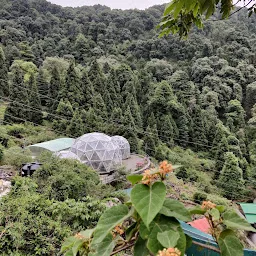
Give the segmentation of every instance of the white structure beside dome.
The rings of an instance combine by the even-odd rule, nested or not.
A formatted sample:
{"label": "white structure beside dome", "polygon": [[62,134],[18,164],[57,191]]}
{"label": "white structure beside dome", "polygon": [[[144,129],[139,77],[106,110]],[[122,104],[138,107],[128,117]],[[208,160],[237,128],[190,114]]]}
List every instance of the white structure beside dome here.
{"label": "white structure beside dome", "polygon": [[127,139],[121,136],[114,136],[110,138],[112,139],[111,140],[120,148],[123,161],[125,159],[131,158],[130,157],[130,145]]}
{"label": "white structure beside dome", "polygon": [[111,139],[111,137],[102,133],[90,133],[82,136],[76,139],[72,146],[71,145],[70,151],[76,155],[82,163],[90,166],[97,171],[102,173],[106,172],[110,172],[118,167],[122,165],[122,157],[121,152],[119,148]]}
{"label": "white structure beside dome", "polygon": [[80,161],[79,157],[75,154],[69,150],[64,151],[66,150],[55,153],[56,156],[62,159],[71,159],[78,160]]}

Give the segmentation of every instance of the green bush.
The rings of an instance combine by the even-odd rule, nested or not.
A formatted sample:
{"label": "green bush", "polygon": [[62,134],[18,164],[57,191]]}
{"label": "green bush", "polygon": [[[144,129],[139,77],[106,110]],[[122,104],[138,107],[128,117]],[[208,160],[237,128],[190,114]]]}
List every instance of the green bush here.
{"label": "green bush", "polygon": [[23,149],[19,147],[12,147],[4,151],[3,164],[8,165],[10,165],[15,167],[18,169],[22,168],[22,164],[27,163],[32,161],[32,159],[31,152],[27,149]]}
{"label": "green bush", "polygon": [[0,163],[2,161],[4,154],[4,148],[0,143]]}
{"label": "green bush", "polygon": [[49,156],[49,154],[44,154],[39,158],[43,166],[33,173],[33,178],[38,185],[38,190],[42,193],[46,194],[49,198],[54,199],[59,201],[63,201],[67,199],[72,199],[79,200],[89,195],[90,196],[101,198],[108,196],[106,192],[110,193],[113,189],[111,186],[103,185],[100,182],[98,173],[87,166],[75,160],[65,159],[60,159],[53,156]]}
{"label": "green bush", "polygon": [[185,180],[189,179],[188,178],[188,174],[187,169],[183,166],[179,168],[178,168],[176,172],[175,173],[177,178]]}
{"label": "green bush", "polygon": [[202,203],[200,202],[207,200],[207,195],[203,193],[199,192],[195,192],[197,193],[194,193],[193,198],[194,202],[198,203]]}

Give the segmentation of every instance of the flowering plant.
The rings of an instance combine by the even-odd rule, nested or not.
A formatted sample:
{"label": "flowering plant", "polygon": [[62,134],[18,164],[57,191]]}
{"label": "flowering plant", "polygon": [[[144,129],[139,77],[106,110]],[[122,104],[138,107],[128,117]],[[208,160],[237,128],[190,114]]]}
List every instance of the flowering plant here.
{"label": "flowering plant", "polygon": [[[131,192],[131,201],[120,205],[115,206],[109,209],[101,216],[95,229],[88,230],[81,232],[74,237],[68,238],[62,246],[62,251],[66,256],[70,255],[109,256],[128,249],[132,250],[134,256],[145,256],[149,255],[166,256],[183,256],[192,243],[192,239],[184,233],[179,221],[191,221],[191,214],[201,214],[205,216],[209,222],[212,234],[220,248],[213,247],[224,256],[229,256],[234,255],[239,256],[243,256],[243,247],[233,231],[234,229],[255,230],[245,220],[241,218],[234,212],[228,210],[223,206],[218,206],[210,202],[203,202],[202,206],[199,206],[189,210],[180,202],[166,197],[167,190],[165,184],[165,180],[169,173],[173,171],[176,167],[165,161],[160,164],[158,169],[154,170],[146,170],[143,175],[131,175],[127,177],[134,186]],[[204,248],[208,245],[201,244]]]}

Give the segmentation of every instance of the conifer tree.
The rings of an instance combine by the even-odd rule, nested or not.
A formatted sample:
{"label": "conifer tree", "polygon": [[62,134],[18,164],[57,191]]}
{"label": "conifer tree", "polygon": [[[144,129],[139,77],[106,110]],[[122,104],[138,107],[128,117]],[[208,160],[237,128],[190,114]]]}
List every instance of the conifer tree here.
{"label": "conifer tree", "polygon": [[93,101],[93,106],[95,113],[95,114],[104,119],[107,118],[107,109],[105,103],[103,99],[99,93],[97,93],[94,98]]}
{"label": "conifer tree", "polygon": [[205,146],[208,142],[206,138],[204,121],[203,120],[202,112],[199,106],[196,106],[193,112],[192,116],[193,120],[193,124],[192,128],[193,128],[191,135],[192,140],[195,144],[195,149],[198,150],[204,150]]}
{"label": "conifer tree", "polygon": [[67,128],[67,132],[68,134],[72,134],[73,136],[78,137],[84,134],[84,125],[82,119],[78,110],[79,109],[76,109],[72,118],[68,127]]}
{"label": "conifer tree", "polygon": [[45,77],[43,68],[39,68],[39,70],[37,78],[37,83],[38,91],[40,99],[42,106],[46,106],[46,105],[48,98],[47,99],[48,94],[48,90],[49,86],[48,82],[47,82]]}
{"label": "conifer tree", "polygon": [[218,184],[223,190],[224,196],[228,198],[229,199],[238,199],[238,195],[241,195],[241,193],[242,192],[238,193],[238,188],[240,190],[239,191],[243,191],[244,185],[244,181],[242,175],[242,171],[240,167],[239,168],[238,160],[235,155],[231,152],[227,152],[225,155],[225,163],[220,174],[219,181],[218,179]]}
{"label": "conifer tree", "polygon": [[80,79],[75,69],[75,65],[73,61],[70,65],[68,70],[67,71],[65,85],[60,92],[59,97],[67,99],[71,104],[72,106],[76,103],[80,105],[82,101],[81,99],[82,97],[82,92],[81,88]]}
{"label": "conifer tree", "polygon": [[134,119],[132,116],[130,109],[130,107],[128,106],[126,111],[125,111],[123,120],[124,128],[125,129],[124,132],[123,136],[129,141],[132,153],[133,152],[137,152],[138,150],[138,139],[136,135],[136,129]]}
{"label": "conifer tree", "polygon": [[106,91],[103,97],[104,98],[105,106],[106,104],[107,115],[110,116],[113,108],[113,102],[110,95],[108,91]]}
{"label": "conifer tree", "polygon": [[0,96],[8,96],[9,94],[8,74],[7,66],[6,64],[4,52],[1,46],[0,47]]}
{"label": "conifer tree", "polygon": [[178,121],[179,137],[179,144],[184,147],[186,147],[188,145],[189,137],[189,122],[186,114],[184,114],[179,117],[177,123]]}
{"label": "conifer tree", "polygon": [[[30,115],[30,121],[37,124],[42,124],[43,118],[42,108],[38,92],[38,89],[36,83],[35,75],[33,73],[30,75],[29,82],[30,93],[29,96],[29,104],[31,108]],[[34,110],[37,109],[37,111]]]}
{"label": "conifer tree", "polygon": [[73,109],[71,103],[67,100],[63,101],[65,100],[61,99],[58,105],[55,115],[55,119],[53,122],[53,128],[57,130],[59,132],[65,132],[70,124],[71,120],[73,116]]}
{"label": "conifer tree", "polygon": [[[86,112],[86,116],[85,121],[86,119],[86,124],[84,126],[85,133],[95,132],[100,130],[99,128],[102,128],[102,123],[103,121],[101,117],[97,115],[93,107],[90,107],[88,111]],[[103,129],[101,129],[102,133],[103,131]],[[84,119],[83,120],[84,122]]]}
{"label": "conifer tree", "polygon": [[154,156],[155,154],[156,146],[154,138],[153,132],[150,126],[148,126],[144,135],[143,140],[143,144],[145,152],[150,156]]}
{"label": "conifer tree", "polygon": [[88,75],[86,71],[83,71],[81,79],[81,85],[82,91],[81,106],[83,106],[87,111],[93,105],[93,101],[94,91],[93,86],[90,80],[89,79]]}
{"label": "conifer tree", "polygon": [[170,116],[168,115],[163,115],[159,118],[157,127],[158,129],[160,139],[168,145],[171,146],[173,145],[174,131]]}
{"label": "conifer tree", "polygon": [[[47,106],[50,113],[54,114],[57,109],[58,105],[58,101],[59,97],[58,96],[59,92],[61,89],[61,80],[59,72],[56,66],[54,66],[51,75],[52,75],[51,78],[48,91]],[[49,119],[53,119],[50,117],[49,115]]]}
{"label": "conifer tree", "polygon": [[[21,69],[17,66],[13,71],[13,77],[10,90],[10,98],[11,102],[8,105],[5,111],[4,120],[4,121],[12,123],[22,123],[30,120],[30,113],[28,96],[27,91],[24,84],[23,74]],[[24,89],[21,88],[23,87]]]}
{"label": "conifer tree", "polygon": [[226,152],[228,152],[228,143],[226,137],[223,137],[221,141],[218,144],[217,150],[215,152],[215,156],[216,164],[215,162],[216,169],[215,176],[214,174],[214,179],[218,179],[220,172],[222,169],[224,164],[225,158],[224,160]]}

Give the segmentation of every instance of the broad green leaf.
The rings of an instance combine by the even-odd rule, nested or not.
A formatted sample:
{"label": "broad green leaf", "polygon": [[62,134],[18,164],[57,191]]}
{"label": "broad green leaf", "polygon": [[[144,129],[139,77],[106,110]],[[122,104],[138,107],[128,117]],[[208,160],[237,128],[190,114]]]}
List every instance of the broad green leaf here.
{"label": "broad green leaf", "polygon": [[233,210],[230,210],[226,212],[222,215],[223,219],[223,222],[228,228],[233,229],[238,229],[243,230],[256,232],[256,231],[246,220],[242,218]]}
{"label": "broad green leaf", "polygon": [[173,17],[176,19],[180,13],[184,5],[184,1],[182,0],[180,0],[174,4],[176,5],[175,8],[173,10]]}
{"label": "broad green leaf", "polygon": [[62,243],[61,252],[62,253],[66,251],[72,247],[78,239],[76,237],[72,236],[70,237],[69,237],[66,239],[65,240],[63,244]]}
{"label": "broad green leaf", "polygon": [[103,240],[112,229],[119,224],[132,215],[132,211],[129,211],[129,208],[125,205],[118,205],[106,210],[100,218],[94,232],[94,236],[92,242],[92,244],[96,244],[102,242]]}
{"label": "broad green leaf", "polygon": [[172,247],[172,248],[176,247],[178,240],[180,237],[179,233],[178,232],[173,230],[168,230],[170,231],[167,231],[160,233],[157,234],[157,238],[159,242],[160,242],[163,247],[168,248]]}
{"label": "broad green leaf", "polygon": [[186,234],[185,233],[186,239],[186,250],[192,246],[192,238]]}
{"label": "broad green leaf", "polygon": [[128,240],[129,241],[135,233],[137,230],[136,226],[137,224],[138,223],[134,223],[126,230],[125,234],[126,236],[126,240]]}
{"label": "broad green leaf", "polygon": [[174,217],[182,221],[186,221],[185,222],[193,220],[191,218],[190,212],[185,208],[185,207],[183,204],[176,200],[168,198],[166,198],[163,205],[162,210],[161,208],[160,213],[166,216],[170,217]]}
{"label": "broad green leaf", "polygon": [[70,250],[69,250],[66,252],[65,252],[64,256],[73,256],[73,253],[71,248]]}
{"label": "broad green leaf", "polygon": [[92,237],[92,235],[95,230],[96,229],[87,229],[87,230],[79,232],[79,233],[84,239],[88,239]]}
{"label": "broad green leaf", "polygon": [[174,2],[172,2],[166,6],[165,10],[163,15],[165,16],[169,14],[175,7],[176,6],[172,3]]}
{"label": "broad green leaf", "polygon": [[79,239],[73,244],[72,248],[73,256],[76,256],[78,253],[84,242],[84,240],[83,239]]}
{"label": "broad green leaf", "polygon": [[144,175],[128,175],[127,178],[128,182],[129,181],[134,185],[142,180],[143,176]]}
{"label": "broad green leaf", "polygon": [[205,212],[206,214],[206,210],[203,209],[199,206],[195,206],[197,207],[193,207],[189,209],[188,209],[191,215],[192,214],[197,214],[204,215]]}
{"label": "broad green leaf", "polygon": [[147,228],[143,222],[141,222],[140,225],[139,231],[140,235],[145,241],[146,238],[147,240],[150,233],[149,229]]}
{"label": "broad green leaf", "polygon": [[226,207],[222,205],[217,205],[216,208],[220,213],[223,213],[226,209]]}
{"label": "broad green leaf", "polygon": [[157,238],[158,233],[160,233],[171,230],[177,231],[180,226],[180,224],[175,218],[167,217],[163,215],[158,215],[155,220],[150,224],[148,238],[147,247],[152,253],[156,253],[164,248]]}
{"label": "broad green leaf", "polygon": [[133,255],[136,256],[148,256],[149,254],[149,250],[148,250],[146,245],[147,241],[142,239],[139,235],[138,239],[135,244],[134,249]]}
{"label": "broad green leaf", "polygon": [[161,209],[163,205],[165,199],[166,193],[166,188],[163,182],[157,182],[150,186],[139,184],[135,185],[131,192],[131,200],[135,208],[139,214],[146,226],[149,227],[149,225]]}
{"label": "broad green leaf", "polygon": [[243,250],[243,246],[240,241],[232,230],[224,230],[220,235],[218,240],[218,244],[220,248],[222,256],[242,256],[244,255]]}
{"label": "broad green leaf", "polygon": [[220,216],[220,212],[216,209],[214,208],[210,210],[209,209],[209,214],[212,216],[213,220],[214,221],[219,220]]}
{"label": "broad green leaf", "polygon": [[186,236],[181,226],[178,226],[177,229],[178,233],[179,231],[180,236],[179,241],[178,239],[177,245],[176,247],[181,251],[181,255],[184,255],[186,250],[187,243],[186,242]]}
{"label": "broad green leaf", "polygon": [[93,252],[88,255],[90,256],[109,256],[115,247],[115,240],[113,240],[113,237],[109,232],[105,237],[100,243],[92,245],[91,249],[92,251]]}

